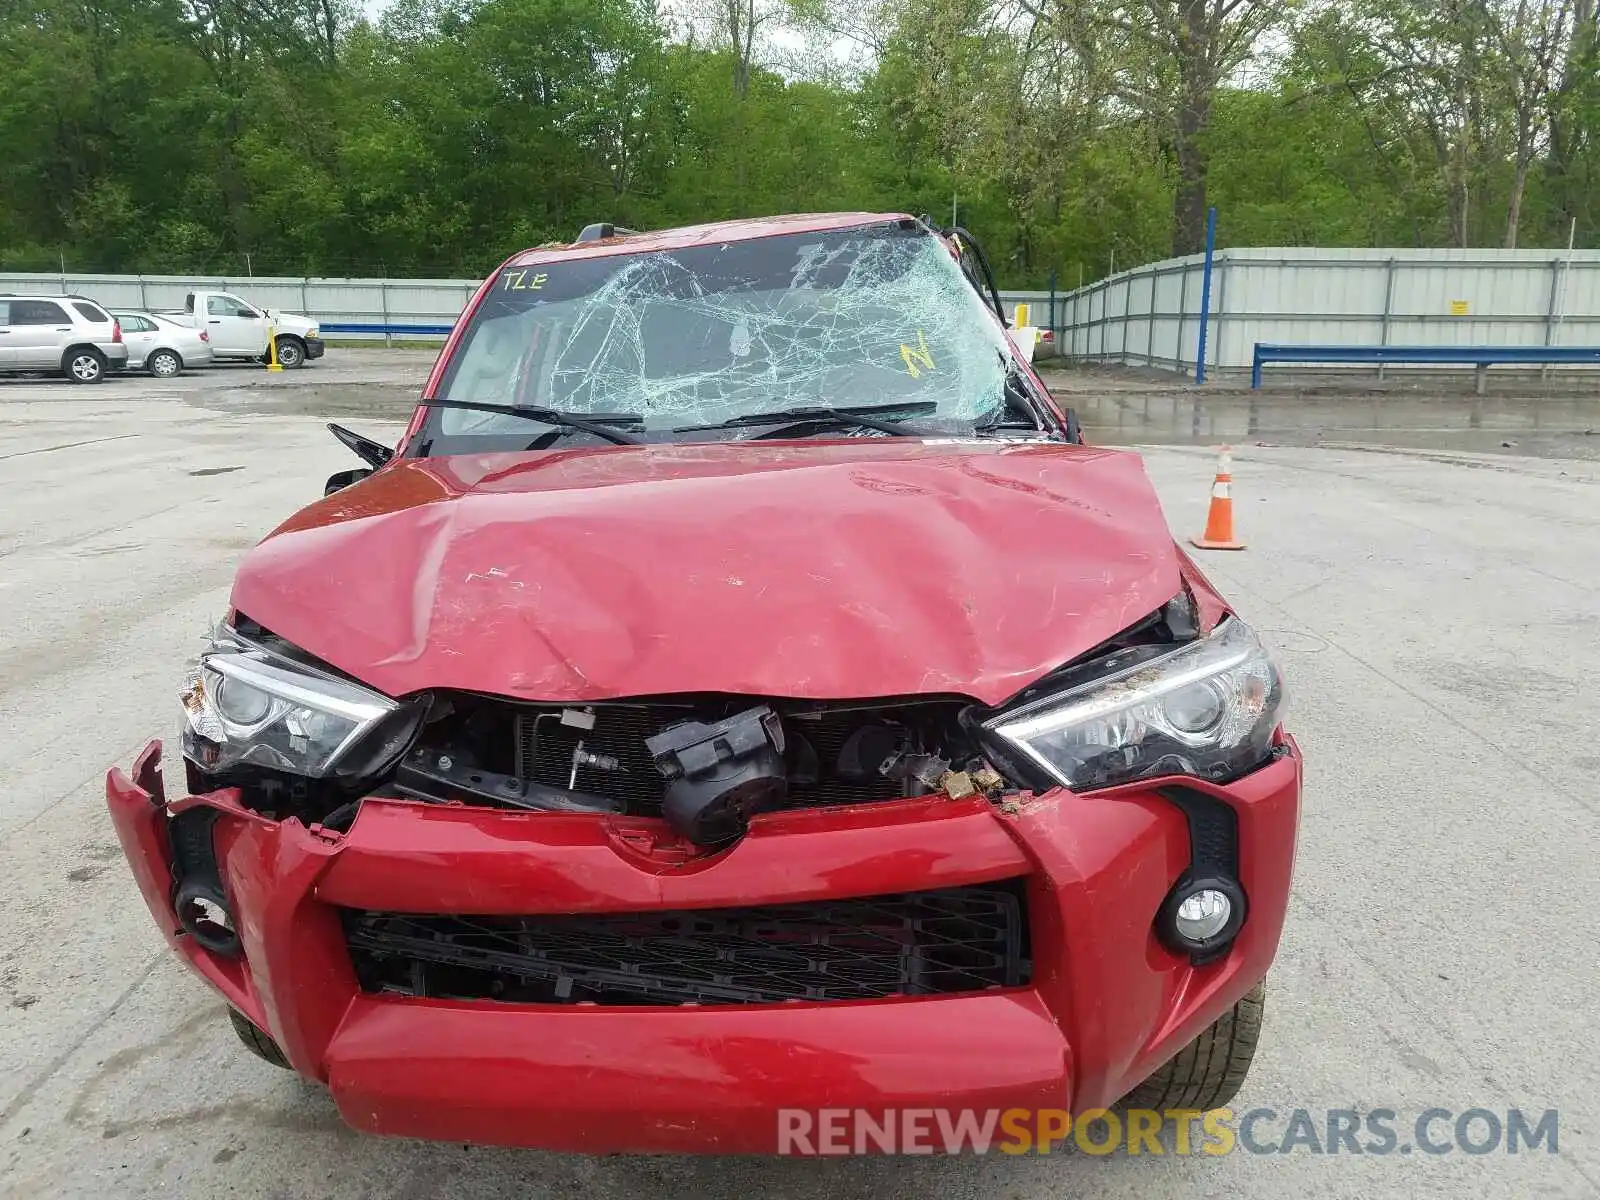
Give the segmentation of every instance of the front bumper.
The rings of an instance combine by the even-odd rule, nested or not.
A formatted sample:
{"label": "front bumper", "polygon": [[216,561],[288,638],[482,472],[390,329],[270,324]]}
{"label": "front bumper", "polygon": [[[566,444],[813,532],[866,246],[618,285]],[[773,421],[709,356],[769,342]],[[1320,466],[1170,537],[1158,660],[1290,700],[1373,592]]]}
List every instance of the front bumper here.
{"label": "front bumper", "polygon": [[305,355],[308,360],[320,358],[324,356],[326,348],[324,340],[319,337],[309,336],[302,339],[305,346]]}
{"label": "front bumper", "polygon": [[[1165,948],[1152,931],[1155,913],[1189,861],[1188,830],[1181,812],[1146,784],[1086,796],[1059,790],[997,809],[985,801],[920,801],[768,815],[708,866],[667,869],[638,856],[638,822],[368,800],[347,834],[266,819],[242,808],[231,791],[165,802],[158,742],[145,749],[130,775],[113,768],[106,782],[111,817],[147,904],[175,951],[232,1005],[275,1037],[296,1071],[326,1083],[346,1121],[367,1132],[590,1152],[773,1152],[780,1108],[1091,1108],[1112,1104],[1229,1008],[1265,975],[1281,933],[1294,854],[1301,772],[1298,750],[1286,740],[1279,758],[1226,788],[1184,780],[1185,786],[1223,799],[1237,815],[1240,878],[1251,916],[1225,958],[1199,966]],[[1027,879],[1034,967],[1030,986],[964,994],[852,1002],[633,1008],[435,1000],[364,993],[357,982],[337,914],[341,908],[477,914],[579,913],[741,906],[969,885],[1020,876]],[[198,805],[218,810],[213,839],[244,957],[219,958],[179,930],[167,816]]]}

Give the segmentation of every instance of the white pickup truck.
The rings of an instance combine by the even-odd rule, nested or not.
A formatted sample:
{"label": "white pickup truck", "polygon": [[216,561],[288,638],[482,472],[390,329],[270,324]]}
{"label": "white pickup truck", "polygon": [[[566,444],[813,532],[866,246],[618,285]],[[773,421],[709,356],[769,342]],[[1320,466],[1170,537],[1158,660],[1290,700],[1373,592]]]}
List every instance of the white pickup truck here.
{"label": "white pickup truck", "polygon": [[325,349],[316,321],[304,315],[257,307],[231,293],[219,291],[198,291],[187,294],[184,310],[161,311],[160,315],[207,332],[216,359],[267,360],[269,330],[275,330],[277,359],[284,368],[298,368],[308,360],[321,357]]}

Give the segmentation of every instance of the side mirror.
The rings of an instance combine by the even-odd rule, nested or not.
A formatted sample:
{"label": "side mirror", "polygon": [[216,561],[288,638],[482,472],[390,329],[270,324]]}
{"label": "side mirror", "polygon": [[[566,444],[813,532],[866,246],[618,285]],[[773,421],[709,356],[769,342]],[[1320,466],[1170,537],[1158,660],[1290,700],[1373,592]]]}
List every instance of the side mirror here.
{"label": "side mirror", "polygon": [[330,495],[367,477],[374,473],[368,468],[358,468],[332,474],[328,479],[325,486],[325,497]]}
{"label": "side mirror", "polygon": [[390,448],[336,424],[330,423],[326,426],[336,438],[359,458],[375,469],[381,467],[392,458],[394,451]]}

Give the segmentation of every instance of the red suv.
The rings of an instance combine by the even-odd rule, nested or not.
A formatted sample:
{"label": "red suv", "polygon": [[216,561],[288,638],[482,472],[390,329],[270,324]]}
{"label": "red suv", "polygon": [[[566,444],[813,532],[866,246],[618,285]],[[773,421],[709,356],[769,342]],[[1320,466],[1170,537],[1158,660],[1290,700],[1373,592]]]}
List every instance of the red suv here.
{"label": "red suv", "polygon": [[1301,774],[1278,669],[1260,641],[1176,546],[1137,456],[1088,446],[1016,350],[976,242],[904,215],[843,214],[745,221],[645,234],[593,226],[574,244],[519,253],[482,284],[441,354],[397,450],[336,430],[374,468],[345,473],[243,559],[227,616],[183,683],[182,764],[164,786],[159,742],[107,778],[110,812],[147,904],[174,950],[231,1005],[233,1024],[252,1051],[327,1085],[347,1122],[375,1133],[589,1151],[773,1152],[782,1109],[1219,1107],[1249,1066],[1291,882]]}

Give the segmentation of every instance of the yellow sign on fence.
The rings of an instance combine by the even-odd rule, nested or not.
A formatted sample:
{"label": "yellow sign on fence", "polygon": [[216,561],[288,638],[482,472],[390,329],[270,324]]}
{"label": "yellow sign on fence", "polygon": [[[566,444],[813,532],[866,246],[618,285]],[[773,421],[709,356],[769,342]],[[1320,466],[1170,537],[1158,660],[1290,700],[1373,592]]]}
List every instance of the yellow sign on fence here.
{"label": "yellow sign on fence", "polygon": [[1450,314],[1453,316],[1465,316],[1469,314],[1469,302],[1466,300],[1452,300],[1449,302]]}

